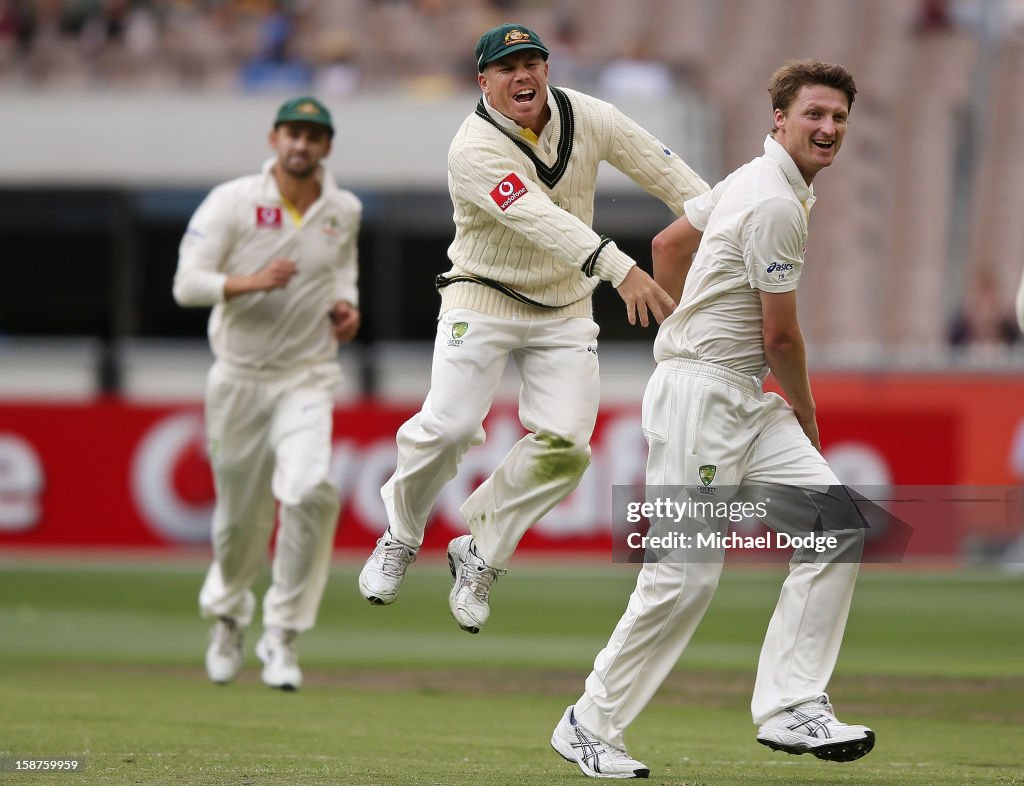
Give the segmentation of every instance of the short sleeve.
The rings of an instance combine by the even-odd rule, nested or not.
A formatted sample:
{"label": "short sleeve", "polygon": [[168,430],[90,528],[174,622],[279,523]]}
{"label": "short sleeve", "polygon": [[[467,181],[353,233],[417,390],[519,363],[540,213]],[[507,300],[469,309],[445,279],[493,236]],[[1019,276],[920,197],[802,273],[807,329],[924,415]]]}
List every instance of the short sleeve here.
{"label": "short sleeve", "polygon": [[769,292],[786,292],[796,288],[802,271],[806,239],[806,216],[800,204],[794,200],[777,197],[758,202],[753,208],[746,222],[747,236],[744,246],[744,260],[750,287]]}
{"label": "short sleeve", "polygon": [[684,213],[690,224],[699,231],[704,232],[705,230],[714,206],[713,198],[713,192],[710,191],[688,200],[684,204]]}

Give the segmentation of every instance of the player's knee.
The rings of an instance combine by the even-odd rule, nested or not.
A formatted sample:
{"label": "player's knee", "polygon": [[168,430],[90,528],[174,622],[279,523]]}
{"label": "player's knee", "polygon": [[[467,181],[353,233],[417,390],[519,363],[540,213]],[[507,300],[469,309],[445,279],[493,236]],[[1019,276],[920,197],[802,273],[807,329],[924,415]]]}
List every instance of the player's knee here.
{"label": "player's knee", "polygon": [[311,483],[295,483],[278,497],[282,504],[325,515],[330,514],[333,510],[336,514],[339,507],[338,491],[334,485],[325,480]]}
{"label": "player's knee", "polygon": [[212,468],[214,472],[215,482],[219,485],[225,485],[229,487],[248,481],[253,470],[251,464],[247,460],[219,458],[213,464]]}
{"label": "player's knee", "polygon": [[861,561],[865,540],[866,532],[863,528],[834,531],[825,531],[825,536],[835,536],[837,544],[828,556],[828,561],[853,563]]}
{"label": "player's knee", "polygon": [[[697,599],[708,602],[716,592],[721,574],[721,570],[717,569],[709,569],[692,571],[686,578],[686,586],[685,591]],[[712,564],[708,567],[717,567]]]}
{"label": "player's knee", "polygon": [[473,445],[483,443],[484,435],[481,423],[474,419],[469,419],[452,417],[443,419],[432,418],[421,423],[422,427],[430,439],[442,450],[464,450]]}
{"label": "player's knee", "polygon": [[589,465],[591,452],[588,442],[546,432],[537,432],[532,438],[540,448],[534,455],[532,473],[534,480],[540,483],[558,482],[574,488]]}
{"label": "player's knee", "polygon": [[681,591],[686,603],[676,604],[673,598],[669,614],[688,614],[687,608],[709,604],[717,589],[721,573],[714,563],[698,563],[694,562],[687,565],[685,577],[681,585]]}
{"label": "player's knee", "polygon": [[720,567],[713,562],[671,561],[673,557],[668,555],[670,562],[661,564],[655,582],[645,581],[639,590],[641,605],[637,608],[649,619],[669,620],[692,614],[694,609],[706,608],[715,594],[721,573]]}

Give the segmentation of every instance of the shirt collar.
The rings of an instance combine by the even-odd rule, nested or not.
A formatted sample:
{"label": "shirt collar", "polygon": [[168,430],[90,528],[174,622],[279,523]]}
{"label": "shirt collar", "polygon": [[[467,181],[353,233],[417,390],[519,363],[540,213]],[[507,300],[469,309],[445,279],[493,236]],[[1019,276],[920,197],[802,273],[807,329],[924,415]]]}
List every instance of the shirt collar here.
{"label": "shirt collar", "polygon": [[[272,157],[264,162],[261,171],[261,190],[267,198],[280,199],[280,195],[275,178],[272,171],[277,159]],[[322,163],[318,166],[321,179],[321,199],[329,192],[336,190],[337,186],[329,170]]]}
{"label": "shirt collar", "polygon": [[765,138],[764,149],[766,157],[777,163],[786,176],[798,199],[809,210],[815,199],[813,188],[807,184],[793,160],[785,148],[770,135]]}
{"label": "shirt collar", "polygon": [[[538,145],[545,150],[549,150],[551,137],[555,119],[559,117],[557,106],[552,92],[548,86],[547,91],[547,104],[551,113],[551,118],[542,130],[538,138]],[[503,129],[516,136],[522,136],[523,127],[518,124],[492,107],[486,97],[483,95],[483,104],[490,117]]]}

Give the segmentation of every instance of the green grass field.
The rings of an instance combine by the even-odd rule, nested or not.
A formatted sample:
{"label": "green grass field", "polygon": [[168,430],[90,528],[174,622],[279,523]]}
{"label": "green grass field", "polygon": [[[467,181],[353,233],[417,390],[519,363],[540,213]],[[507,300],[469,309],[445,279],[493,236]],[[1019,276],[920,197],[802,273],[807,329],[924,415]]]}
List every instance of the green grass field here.
{"label": "green grass field", "polygon": [[[247,639],[249,666],[235,685],[221,688],[207,683],[202,665],[207,625],[194,612],[203,566],[195,564],[31,562],[0,562],[0,758],[85,758],[84,772],[54,774],[0,772],[0,784],[581,784],[590,782],[548,748],[549,733],[566,705],[577,698],[590,665],[625,603],[634,575],[629,566],[591,565],[566,569],[519,565],[496,585],[489,626],[477,637],[459,631],[447,613],[447,568],[424,561],[416,563],[396,606],[374,609],[357,595],[354,564],[335,567],[317,628],[299,642],[306,683],[295,695],[273,691],[260,684],[252,631]],[[842,718],[872,725],[879,737],[873,753],[857,763],[836,764],[775,753],[755,743],[748,705],[758,648],[782,579],[781,569],[728,569],[708,616],[673,676],[630,731],[630,751],[652,767],[651,783],[699,786],[862,784],[1024,784],[1024,581],[990,573],[867,569],[861,577],[840,663],[830,691]]]}

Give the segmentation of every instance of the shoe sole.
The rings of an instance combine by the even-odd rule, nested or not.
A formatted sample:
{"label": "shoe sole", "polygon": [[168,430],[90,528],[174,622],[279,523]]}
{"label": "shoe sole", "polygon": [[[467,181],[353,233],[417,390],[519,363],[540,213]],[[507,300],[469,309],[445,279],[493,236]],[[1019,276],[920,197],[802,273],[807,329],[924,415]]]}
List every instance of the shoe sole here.
{"label": "shoe sole", "polygon": [[757,741],[775,751],[779,751],[793,755],[801,755],[805,753],[809,753],[822,760],[837,762],[848,762],[857,760],[868,754],[873,749],[875,742],[875,736],[873,732],[867,732],[864,738],[853,740],[833,743],[812,747],[806,744],[796,745],[783,744],[772,740],[758,737]]}
{"label": "shoe sole", "polygon": [[[452,608],[452,596],[450,592],[449,601],[449,607],[451,615],[461,629],[472,634],[478,634],[480,631],[480,627],[471,625],[468,626],[461,623]],[[449,567],[453,581],[455,580],[457,571],[455,559],[449,550],[447,556]]]}
{"label": "shoe sole", "polygon": [[397,597],[390,600],[385,599],[377,595],[365,592],[362,588],[360,588],[361,594],[371,605],[381,606],[393,604]]}
{"label": "shoe sole", "polygon": [[380,606],[393,604],[397,600],[398,594],[396,593],[392,598],[388,599],[380,596],[365,588],[360,581],[359,586],[360,593],[370,604]]}

